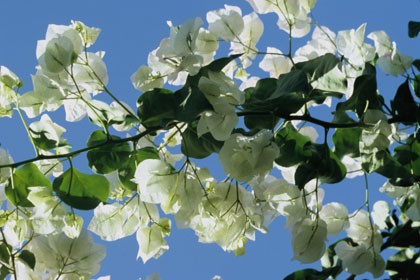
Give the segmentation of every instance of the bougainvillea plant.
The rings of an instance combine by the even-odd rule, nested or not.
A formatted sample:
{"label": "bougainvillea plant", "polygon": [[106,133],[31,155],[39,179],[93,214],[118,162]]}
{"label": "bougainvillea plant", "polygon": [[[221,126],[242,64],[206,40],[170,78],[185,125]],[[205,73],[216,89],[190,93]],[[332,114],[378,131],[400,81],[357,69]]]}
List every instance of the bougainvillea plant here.
{"label": "bougainvillea plant", "polygon": [[[310,13],[317,0],[248,0],[254,11],[244,16],[239,7],[229,6],[207,13],[206,22],[199,18],[193,18],[178,26],[168,22],[170,33],[148,56],[148,65],[141,66],[131,77],[132,85],[140,91],[136,104],[125,104],[107,88],[108,78],[103,52],[88,52],[101,30],[74,20],[70,25],[49,25],[45,38],[37,43],[36,54],[39,64],[32,78],[34,90],[23,93],[23,83],[8,67],[0,66],[0,117],[20,117],[35,151],[33,157],[15,163],[12,158],[13,150],[0,147],[0,196],[6,206],[0,212],[0,278],[25,279],[89,279],[98,272],[106,249],[92,241],[92,233],[109,242],[135,234],[139,245],[138,256],[144,262],[162,255],[170,248],[165,239],[171,232],[171,224],[192,229],[202,243],[214,243],[238,256],[245,254],[246,242],[255,239],[256,232],[266,233],[271,222],[280,215],[286,217],[292,240],[293,258],[306,264],[321,260],[322,270],[306,269],[291,273],[286,279],[318,279],[335,278],[343,272],[351,277],[368,272],[376,278],[387,272],[391,279],[414,279],[419,272],[420,220],[420,139],[418,135],[420,86],[420,62],[399,52],[396,45],[383,30],[365,34],[366,24],[336,33],[316,22]],[[334,184],[362,175],[366,183],[366,201],[358,210],[349,214],[346,205],[336,202],[323,204],[324,184]],[[62,134],[67,130],[53,121],[48,114],[63,106],[67,122],[90,121],[99,128],[91,133],[84,148],[75,150]],[[276,13],[278,27],[289,35],[289,49],[281,50],[269,45],[263,51],[258,44],[264,28],[260,14]],[[391,100],[385,99],[377,89],[377,71],[405,79]],[[388,180],[379,190],[394,199],[392,207],[385,201],[370,201],[368,195],[368,176],[376,172]],[[200,161],[215,152],[226,176],[218,181]],[[331,111],[331,119],[319,119],[311,115],[312,107],[322,104]],[[91,173],[83,173],[73,163],[73,158],[86,156]],[[311,33],[312,38],[292,54],[292,41]],[[416,37],[420,29],[420,22],[409,22],[409,37]],[[85,222],[74,209],[93,211],[93,219]],[[255,62],[267,74],[263,77],[253,76],[250,66]],[[380,253],[390,247],[398,249],[396,254],[386,259]],[[217,53],[223,43],[231,47],[229,53]],[[110,105],[100,99],[101,94],[110,96],[114,101]],[[348,236],[330,243],[336,235],[344,232]],[[272,169],[281,170],[282,178],[274,177]]]}

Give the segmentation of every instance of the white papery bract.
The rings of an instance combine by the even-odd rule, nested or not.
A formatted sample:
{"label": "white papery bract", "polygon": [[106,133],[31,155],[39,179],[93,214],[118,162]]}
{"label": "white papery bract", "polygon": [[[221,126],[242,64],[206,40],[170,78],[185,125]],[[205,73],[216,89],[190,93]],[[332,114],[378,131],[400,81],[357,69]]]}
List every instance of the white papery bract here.
{"label": "white papery bract", "polygon": [[[14,248],[20,248],[29,237],[29,231],[27,223],[25,219],[13,213],[13,214],[8,216],[7,220],[4,225],[3,230],[4,234],[4,238],[8,244]],[[0,240],[4,239],[1,235]]]}
{"label": "white papery bract", "polygon": [[336,40],[337,49],[339,53],[345,56],[351,64],[357,67],[363,67],[366,62],[373,60],[375,55],[375,51],[374,47],[364,42],[365,34],[366,24],[362,24],[357,30],[352,29],[338,32]]}
{"label": "white papery bract", "polygon": [[388,35],[383,31],[377,31],[370,33],[367,37],[374,41],[376,51],[379,57],[377,63],[380,68],[384,73],[395,76],[401,75],[405,73],[407,69],[409,69],[412,64],[413,60],[411,57],[403,55],[398,51],[396,47],[396,43],[391,41]]}
{"label": "white papery bract", "polygon": [[300,220],[306,216],[306,210],[303,201],[302,197],[301,192],[296,186],[289,184],[286,180],[282,179],[276,179],[272,176],[268,176],[264,181],[260,183],[256,180],[251,181],[252,186],[257,198],[263,200],[263,199],[274,209],[279,213],[284,216],[286,216],[288,221],[287,226],[291,225],[296,221]]}
{"label": "white papery bract", "polygon": [[15,102],[17,95],[13,88],[18,86],[20,82],[18,77],[14,73],[4,66],[0,66],[0,118],[6,116],[11,117],[13,112],[10,104]]}
{"label": "white papery bract", "polygon": [[329,53],[335,54],[337,50],[335,43],[336,35],[331,30],[324,26],[316,26],[312,34],[312,40],[308,41],[307,44],[301,47],[296,51],[293,59],[295,63],[310,60]]}
{"label": "white papery bract", "polygon": [[61,136],[62,133],[66,132],[65,128],[53,122],[50,117],[46,114],[41,116],[40,121],[35,122],[31,123],[29,127],[32,133],[32,136],[35,140],[40,138],[44,141],[48,140],[51,146],[60,146],[64,145],[65,141]]}
{"label": "white papery bract", "polygon": [[254,59],[258,51],[256,45],[260,38],[263,33],[264,27],[262,22],[256,13],[252,13],[243,17],[244,27],[237,40],[231,42],[231,45],[230,49],[232,50],[231,54],[243,54],[240,59],[242,64],[245,68],[249,66],[252,62],[248,58]]}
{"label": "white papery bract", "polygon": [[345,229],[348,235],[352,240],[358,244],[364,244],[368,248],[372,248],[375,252],[379,253],[381,245],[382,245],[383,241],[382,237],[379,231],[379,227],[375,224],[371,223],[369,213],[363,210],[357,212],[349,215],[349,227]]}
{"label": "white papery bract", "polygon": [[414,221],[420,221],[420,191],[419,184],[415,182],[412,186],[404,187],[396,186],[392,185],[388,180],[380,189],[381,192],[385,192],[389,197],[395,198],[394,203],[400,207],[407,203],[409,209],[405,209],[405,215],[410,219]]}
{"label": "white papery bract", "polygon": [[199,88],[205,95],[208,101],[214,106],[221,106],[225,104],[234,105],[241,105],[245,101],[245,97],[244,93],[237,88],[237,84],[230,78],[224,74],[219,72],[208,71],[208,77],[201,77],[198,84]]}
{"label": "white papery bract", "polygon": [[385,201],[379,200],[381,201],[376,201],[374,205],[373,206],[373,210],[371,213],[372,218],[374,223],[382,230],[387,228],[386,220],[389,216],[390,211],[390,207],[388,203]]}
{"label": "white papery bract", "polygon": [[94,216],[87,228],[98,235],[104,240],[111,241],[120,239],[135,233],[140,226],[146,226],[151,222],[151,218],[156,221],[159,220],[159,213],[157,207],[151,203],[142,202],[137,199],[134,199],[124,205],[118,203],[108,204],[101,204],[94,210]]}
{"label": "white papery bract", "polygon": [[326,248],[325,242],[327,237],[327,224],[321,219],[315,220],[315,221],[309,218],[305,218],[304,220],[293,225],[291,229],[292,242],[292,246],[294,254],[293,260],[294,259],[298,260],[302,263],[311,263],[321,258]]}
{"label": "white papery bract", "polygon": [[157,224],[154,224],[150,227],[141,227],[137,232],[136,237],[139,245],[139,249],[138,253],[137,258],[141,257],[144,264],[151,258],[158,258],[170,248],[167,243],[164,239],[164,234],[161,229]]}
{"label": "white papery bract", "polygon": [[59,73],[72,63],[83,50],[83,43],[80,34],[70,26],[58,25],[51,25],[48,26],[45,40],[38,41],[36,55],[42,69],[51,73]]}
{"label": "white papery bract", "polygon": [[139,90],[145,92],[154,88],[161,88],[164,84],[164,79],[156,72],[150,67],[143,65],[144,66],[140,66],[136,72],[132,74],[130,78],[134,87]]}
{"label": "white papery bract", "polygon": [[[158,48],[148,54],[148,66],[140,67],[131,77],[134,86],[139,90],[146,91],[156,87],[160,87],[166,80],[169,84],[180,85],[184,83],[188,75],[193,75],[197,74],[201,67],[209,63],[213,60],[214,53],[218,47],[217,36],[201,27],[204,22],[199,18],[194,18],[189,20],[180,26],[173,26],[171,21],[167,22],[170,28],[170,37],[162,40]],[[210,43],[206,47],[206,42]]]}
{"label": "white papery bract", "polygon": [[308,16],[309,10],[315,6],[316,0],[283,0],[272,2],[274,1],[262,0],[247,0],[251,5],[257,13],[263,14],[273,12],[277,14],[279,19],[277,23],[278,27],[288,33],[291,31],[291,37],[302,37],[306,35],[310,30],[310,26],[311,20]]}
{"label": "white papery bract", "polygon": [[222,73],[210,71],[208,73],[208,77],[201,77],[198,84],[199,88],[204,94],[208,101],[212,104],[214,111],[204,111],[201,115],[197,128],[198,136],[200,136],[208,132],[210,132],[215,139],[223,142],[229,138],[231,133],[238,123],[239,119],[235,111],[235,105],[240,105],[245,101],[245,97],[242,91],[238,90],[236,83],[231,79]]}
{"label": "white papery bract", "polygon": [[[6,165],[12,163],[13,163],[13,161],[11,157],[5,149],[0,148],[0,165]],[[10,168],[0,168],[0,183],[2,183],[6,181],[10,176],[11,173]]]}
{"label": "white papery bract", "polygon": [[375,278],[380,277],[383,273],[385,269],[385,263],[382,257],[378,253],[373,251],[368,245],[362,244],[354,247],[350,245],[343,240],[336,245],[334,249],[339,258],[342,260],[342,263],[345,270],[352,274],[358,275],[366,272],[370,272]]}
{"label": "white papery bract", "polygon": [[246,136],[236,133],[231,135],[231,136],[224,144],[219,153],[219,159],[227,175],[239,181],[245,182],[249,181],[255,176],[265,176],[272,170],[274,159],[279,155],[279,150],[276,144],[272,140],[273,135],[271,131],[267,130],[262,130],[253,136]]}
{"label": "white papery bract", "polygon": [[192,18],[187,21],[181,26],[174,27],[171,22],[168,23],[170,27],[170,35],[169,42],[170,46],[178,56],[187,56],[194,53],[196,49],[196,42],[200,29],[204,22],[199,18]]}
{"label": "white papery bract", "polygon": [[255,228],[250,226],[247,222],[249,217],[254,220],[258,214],[258,210],[254,205],[252,195],[241,186],[226,182],[219,182],[213,184],[214,191],[209,193],[208,200],[204,200],[199,206],[197,215],[193,217],[189,225],[199,237],[199,241],[205,243],[211,243],[215,242],[225,250],[232,251],[241,253],[245,242],[243,234],[248,238],[252,237],[255,232]]}
{"label": "white papery bract", "polygon": [[356,159],[346,155],[342,158],[341,162],[345,165],[347,171],[346,176],[346,178],[354,178],[358,176],[362,176],[364,173],[361,166],[361,159],[359,158]]}
{"label": "white papery bract", "polygon": [[80,33],[86,47],[90,47],[91,45],[95,43],[101,31],[101,29],[99,28],[86,26],[83,22],[77,21],[72,21],[72,27]]}
{"label": "white papery bract", "polygon": [[213,33],[227,41],[234,41],[240,35],[244,28],[244,22],[242,18],[242,13],[240,7],[225,5],[225,8],[216,11],[212,11],[208,12],[206,18],[209,25],[209,31]]}
{"label": "white papery bract", "polygon": [[32,75],[32,81],[34,89],[33,91],[23,94],[20,99],[20,105],[26,113],[28,117],[32,118],[37,116],[46,110],[50,111],[54,111],[58,109],[62,104],[62,102],[65,98],[66,94],[64,88],[56,81],[47,76],[42,70],[38,70],[36,75]]}
{"label": "white papery bract", "polygon": [[291,69],[292,65],[291,61],[286,57],[284,57],[284,54],[279,50],[273,47],[267,47],[266,51],[267,53],[264,57],[259,64],[259,67],[263,70],[270,73],[270,77],[273,78],[277,78],[282,74],[288,73]]}
{"label": "white papery bract", "polygon": [[334,236],[340,233],[348,224],[348,213],[347,209],[343,204],[334,202],[324,205],[319,213],[320,218],[326,222],[327,226],[328,235]]}
{"label": "white papery bract", "polygon": [[140,163],[137,167],[133,181],[138,184],[138,191],[140,194],[140,199],[145,202],[152,203],[162,203],[166,201],[171,196],[176,185],[178,174],[172,174],[174,168],[164,161],[155,159],[146,159]]}
{"label": "white papery bract", "polygon": [[43,236],[37,236],[30,242],[29,246],[31,250],[35,255],[37,262],[37,269],[43,271],[48,270],[49,274],[55,276],[60,272],[68,276],[89,278],[98,272],[100,267],[101,262],[106,255],[105,248],[101,245],[93,243],[93,241],[90,233],[84,230],[83,230],[78,238],[74,239],[70,239],[64,234],[51,235],[47,237]]}

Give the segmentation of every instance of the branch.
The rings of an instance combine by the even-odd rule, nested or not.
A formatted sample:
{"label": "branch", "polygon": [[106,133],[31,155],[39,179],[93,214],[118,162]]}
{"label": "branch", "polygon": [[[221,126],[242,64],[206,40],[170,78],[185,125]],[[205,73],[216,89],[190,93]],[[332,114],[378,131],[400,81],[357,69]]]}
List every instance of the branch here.
{"label": "branch", "polygon": [[248,112],[244,111],[246,112],[240,112],[236,115],[241,116],[260,116],[273,115],[280,118],[287,120],[300,120],[310,122],[324,127],[325,128],[344,128],[365,127],[369,127],[371,126],[362,122],[350,123],[336,123],[328,122],[315,118],[314,118],[309,115],[287,115],[275,114],[272,112]]}
{"label": "branch", "polygon": [[147,129],[143,132],[142,132],[137,135],[130,137],[119,139],[109,139],[108,141],[92,146],[81,149],[71,152],[63,154],[49,155],[40,155],[36,157],[18,162],[10,164],[4,165],[0,165],[0,168],[15,168],[19,166],[24,164],[41,160],[49,159],[53,159],[66,158],[72,157],[84,152],[105,146],[111,144],[115,144],[129,142],[138,140],[147,135],[151,133],[155,132],[161,128],[159,127],[153,127]]}

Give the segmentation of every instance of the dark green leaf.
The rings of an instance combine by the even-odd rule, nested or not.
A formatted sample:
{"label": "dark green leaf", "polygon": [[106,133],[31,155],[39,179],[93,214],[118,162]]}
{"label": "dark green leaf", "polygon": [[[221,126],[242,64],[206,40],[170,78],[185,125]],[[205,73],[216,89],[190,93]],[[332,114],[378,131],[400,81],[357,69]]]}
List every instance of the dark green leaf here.
{"label": "dark green leaf", "polygon": [[177,109],[179,105],[173,92],[169,90],[165,89],[160,89],[156,88],[142,94],[138,99],[138,109],[137,113],[140,119],[142,124],[146,127],[161,127],[166,128],[169,124],[175,120],[176,116]]}
{"label": "dark green leaf", "polygon": [[205,67],[205,68],[214,72],[218,72],[222,71],[223,68],[232,61],[241,56],[243,55],[241,54],[235,54],[225,58],[221,58],[214,61]]}
{"label": "dark green leaf", "polygon": [[120,181],[125,188],[134,192],[137,188],[137,184],[131,181],[133,179],[136,169],[137,165],[141,162],[146,159],[159,159],[159,153],[155,148],[151,147],[145,147],[138,150],[134,153],[136,154],[131,154],[129,159],[125,166],[118,170],[118,174]]}
{"label": "dark green leaf", "polygon": [[24,250],[19,254],[18,258],[28,265],[32,270],[34,270],[36,262],[35,255],[31,252],[27,250]]}
{"label": "dark green leaf", "polygon": [[7,267],[3,266],[1,266],[0,269],[0,280],[2,280],[6,279],[6,278],[10,273]]}
{"label": "dark green leaf", "polygon": [[38,168],[34,163],[28,163],[23,166],[15,171],[13,175],[13,179],[14,189],[12,187],[12,183],[9,178],[9,183],[6,187],[5,191],[8,198],[14,205],[18,205],[24,207],[33,207],[33,205],[27,198],[28,192],[29,194],[28,188],[34,186],[45,186],[51,188],[51,182]]}
{"label": "dark green leaf", "polygon": [[[333,136],[332,135],[332,140],[334,144],[334,153],[340,158],[345,155],[348,155],[352,157],[358,157],[360,153],[359,150],[359,139],[362,133],[362,128],[358,127],[352,128],[337,128]],[[356,122],[343,112],[336,112],[333,123],[339,123],[343,124],[348,123],[354,123]]]}
{"label": "dark green leaf", "polygon": [[108,180],[104,177],[99,175],[91,175],[82,173],[74,168],[70,168],[54,180],[53,184],[53,188],[61,200],[70,206],[77,209],[86,210],[94,209],[101,202],[106,202],[108,199],[110,189]]}
{"label": "dark green leaf", "polygon": [[397,253],[389,258],[386,265],[386,271],[392,274],[391,279],[399,280],[404,279],[417,279],[420,274],[420,264],[418,264],[419,253],[414,254],[410,254],[408,250],[402,250]]}
{"label": "dark green leaf", "polygon": [[275,141],[278,146],[280,150],[280,156],[275,160],[277,164],[285,167],[289,167],[295,165],[304,161],[311,156],[311,151],[304,148],[307,143],[311,142],[310,138],[301,134],[289,123],[285,128],[281,129],[277,134],[275,138]]}
{"label": "dark green leaf", "polygon": [[280,118],[277,117],[273,115],[246,115],[244,118],[244,122],[247,128],[252,129],[267,129],[271,130],[274,129],[280,119]]}
{"label": "dark green leaf", "polygon": [[4,263],[9,263],[11,255],[10,256],[10,252],[12,252],[13,248],[10,246],[6,245],[6,243],[2,242],[0,244],[0,261],[2,261]]}
{"label": "dark green leaf", "polygon": [[416,138],[412,135],[407,139],[405,144],[394,148],[394,158],[403,166],[407,169],[411,171],[415,175],[420,176],[420,144]]}
{"label": "dark green leaf", "polygon": [[285,277],[284,280],[324,280],[329,278],[329,276],[334,275],[336,274],[337,270],[341,270],[340,269],[339,267],[335,267],[327,269],[326,269],[322,271],[318,271],[314,269],[305,269],[297,271]]}
{"label": "dark green leaf", "polygon": [[400,85],[394,98],[391,102],[391,106],[392,110],[394,116],[398,118],[398,120],[404,123],[409,123],[414,122],[418,119],[419,111],[418,107],[413,98],[410,90],[408,80],[407,80],[402,84]]}
{"label": "dark green leaf", "polygon": [[346,169],[345,167],[333,152],[329,149],[327,145],[321,144],[307,143],[304,148],[305,149],[311,151],[311,157],[307,159],[305,163],[301,164],[297,169],[295,175],[295,181],[298,187],[302,189],[306,183],[313,179],[318,178],[320,182],[329,183],[337,183],[344,179],[346,174]]}
{"label": "dark green leaf", "polygon": [[366,62],[364,74],[356,78],[354,86],[353,94],[347,101],[343,102],[337,104],[336,111],[343,111],[348,110],[356,112],[360,119],[366,108],[367,109],[377,109],[381,110],[383,102],[383,98],[378,95],[377,91],[376,72],[374,67],[370,64]]}
{"label": "dark green leaf", "polygon": [[330,53],[328,53],[324,55],[308,61],[297,63],[294,67],[294,68],[303,70],[307,75],[310,81],[314,81],[318,79],[333,69],[340,61],[336,56]]}
{"label": "dark green leaf", "polygon": [[196,125],[194,124],[189,124],[186,130],[182,133],[181,151],[186,155],[193,158],[201,159],[206,157],[213,153],[217,153],[223,145],[223,142],[215,140],[209,132],[199,137],[197,134]]}
{"label": "dark green leaf", "polygon": [[304,95],[309,92],[310,88],[305,73],[301,70],[292,70],[291,72],[281,75],[278,80],[270,78],[259,80],[255,88],[251,89],[248,89],[246,103],[242,106],[248,111],[272,112],[276,115],[282,116],[283,115],[289,115],[298,111],[307,101]]}
{"label": "dark green leaf", "polygon": [[[391,156],[389,152],[385,150],[382,150],[377,152],[369,154],[362,154],[362,167],[365,172],[370,173],[375,172],[380,174],[388,178],[393,178],[391,179],[400,178],[411,178],[412,174]],[[405,185],[403,180],[400,185],[404,185],[408,186],[411,182],[407,182]]]}
{"label": "dark green leaf", "polygon": [[[413,80],[412,83],[412,85],[415,95],[420,98],[420,75],[416,75]],[[420,64],[420,60],[416,60],[419,61]]]}
{"label": "dark green leaf", "polygon": [[420,60],[419,59],[415,59],[417,60],[414,60],[412,64],[418,69],[416,70],[419,70],[420,72]]}
{"label": "dark green leaf", "polygon": [[333,97],[340,98],[344,95],[342,93],[325,91],[317,89],[315,89],[311,91],[307,98],[309,100],[315,101],[317,104],[321,104],[324,103],[325,99],[328,97]]}
{"label": "dark green leaf", "polygon": [[394,228],[391,234],[383,245],[382,244],[381,250],[391,247],[406,248],[414,248],[412,247],[419,248],[420,246],[420,227],[413,227],[411,219],[404,224]]}
{"label": "dark green leaf", "polygon": [[417,37],[419,32],[420,32],[420,22],[410,21],[409,20],[408,27],[408,35],[410,38],[414,38]]}
{"label": "dark green leaf", "polygon": [[[87,157],[89,162],[89,167],[97,173],[102,174],[106,174],[114,171],[124,166],[128,159],[131,152],[131,149],[128,143],[111,143],[91,150],[87,153]],[[121,139],[116,136],[107,136],[103,131],[97,130],[92,133],[88,139],[87,146],[90,147],[107,142],[109,138],[113,140]]]}
{"label": "dark green leaf", "polygon": [[181,89],[175,92],[176,102],[177,106],[175,116],[176,120],[183,122],[191,122],[197,119],[200,113],[206,110],[213,110],[213,108],[203,93],[199,89],[196,85],[186,85]]}

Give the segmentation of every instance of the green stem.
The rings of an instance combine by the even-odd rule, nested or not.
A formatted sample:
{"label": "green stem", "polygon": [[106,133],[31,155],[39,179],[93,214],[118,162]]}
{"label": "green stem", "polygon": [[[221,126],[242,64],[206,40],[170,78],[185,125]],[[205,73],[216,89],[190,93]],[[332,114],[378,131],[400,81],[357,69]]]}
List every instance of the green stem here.
{"label": "green stem", "polygon": [[33,146],[34,150],[36,154],[36,156],[39,156],[39,151],[36,145],[33,137],[25,119],[22,113],[17,99],[16,102],[16,107],[23,124],[27,132],[29,138]]}
{"label": "green stem", "polygon": [[71,152],[63,154],[47,155],[40,155],[34,158],[29,159],[22,161],[10,164],[4,165],[0,165],[0,168],[10,167],[11,168],[15,168],[26,163],[33,162],[46,159],[53,159],[66,158],[73,157],[87,151],[101,147],[111,144],[116,144],[128,142],[137,140],[151,133],[155,132],[162,128],[158,127],[150,128],[139,134],[134,136],[120,139],[111,139],[107,141],[93,146],[87,147]]}

